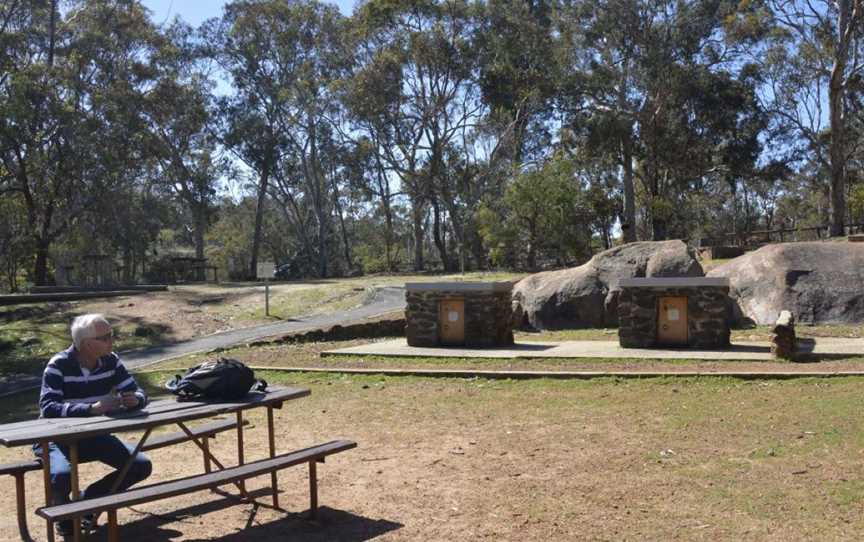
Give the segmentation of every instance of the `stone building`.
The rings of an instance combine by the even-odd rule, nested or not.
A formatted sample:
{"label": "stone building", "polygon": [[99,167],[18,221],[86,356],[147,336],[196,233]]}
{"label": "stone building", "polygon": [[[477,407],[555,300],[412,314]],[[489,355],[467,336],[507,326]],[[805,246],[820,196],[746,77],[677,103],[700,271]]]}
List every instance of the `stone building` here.
{"label": "stone building", "polygon": [[730,346],[730,313],[729,282],[727,278],[681,277],[677,278],[632,278],[619,281],[620,294],[618,300],[619,340],[620,346],[634,348],[660,346],[679,346],[713,348]]}
{"label": "stone building", "polygon": [[512,284],[508,282],[440,282],[436,283],[406,283],[406,335],[409,346],[431,347],[438,346],[467,346],[478,347],[513,345],[511,292]]}

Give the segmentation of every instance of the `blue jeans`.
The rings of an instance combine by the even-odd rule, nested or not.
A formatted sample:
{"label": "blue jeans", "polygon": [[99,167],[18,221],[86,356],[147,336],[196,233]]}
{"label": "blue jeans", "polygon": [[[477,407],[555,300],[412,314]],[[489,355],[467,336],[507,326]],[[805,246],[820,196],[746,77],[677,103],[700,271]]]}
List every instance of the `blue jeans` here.
{"label": "blue jeans", "polygon": [[[99,461],[117,469],[101,479],[89,485],[82,494],[81,498],[94,498],[106,495],[114,484],[120,470],[134,450],[134,446],[125,443],[113,435],[102,435],[78,441],[79,462]],[[50,442],[49,447],[51,482],[54,505],[68,502],[71,489],[71,467],[69,459],[69,447],[62,443]],[[145,479],[151,474],[152,464],[145,454],[139,453],[135,458],[126,475],[117,488],[119,492]],[[42,458],[42,447],[37,443],[33,448],[36,456]],[[71,522],[61,522],[61,526],[71,525]]]}

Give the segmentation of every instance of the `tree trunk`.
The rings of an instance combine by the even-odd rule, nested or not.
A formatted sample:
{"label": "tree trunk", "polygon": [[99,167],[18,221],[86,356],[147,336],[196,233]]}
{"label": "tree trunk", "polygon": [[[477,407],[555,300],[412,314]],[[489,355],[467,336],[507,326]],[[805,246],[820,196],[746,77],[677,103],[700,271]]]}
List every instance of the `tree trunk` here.
{"label": "tree trunk", "polygon": [[[622,180],[624,197],[624,204],[622,224],[622,233],[624,244],[637,241],[636,228],[635,197],[633,182],[633,164],[632,137],[633,129],[632,122],[627,122],[627,132],[621,139]],[[629,75],[629,62],[625,61],[623,65],[622,79],[617,96],[619,110],[623,112],[628,109],[627,94]]]}
{"label": "tree trunk", "polygon": [[[204,252],[205,246],[204,239],[204,235],[207,225],[207,214],[203,204],[199,203],[195,211],[195,227],[194,238],[196,259],[204,260]],[[201,281],[206,281],[206,269],[203,262],[199,262],[200,267],[196,268],[196,280]]]}
{"label": "tree trunk", "polygon": [[128,246],[125,246],[123,252],[123,273],[122,282],[125,284],[133,284],[134,268],[135,264],[134,257],[134,252],[132,248]]}
{"label": "tree trunk", "polygon": [[839,16],[838,27],[838,45],[835,55],[829,86],[829,99],[831,132],[830,137],[830,171],[831,175],[829,189],[830,201],[830,236],[844,236],[845,210],[846,161],[845,143],[844,86],[845,71],[848,57],[849,39],[847,30],[850,23],[851,7],[849,0],[839,0],[838,5]]}
{"label": "tree trunk", "polygon": [[624,207],[623,220],[621,225],[624,243],[634,242],[637,240],[636,229],[635,195],[633,181],[633,159],[629,133],[622,141],[622,170],[623,168],[622,180],[624,196]]}
{"label": "tree trunk", "polygon": [[338,190],[338,186],[335,180],[335,173],[331,175],[334,203],[334,207],[338,217],[342,240],[343,248],[343,253],[346,265],[346,275],[350,276],[354,266],[352,259],[351,249],[348,237]]}
{"label": "tree trunk", "polygon": [[434,241],[439,253],[443,269],[448,272],[452,270],[446,245],[446,237],[443,232],[440,206],[437,200],[432,200],[433,212],[433,233]]}
{"label": "tree trunk", "polygon": [[327,278],[329,272],[328,267],[329,261],[329,257],[327,237],[328,232],[325,226],[319,226],[318,253],[319,262],[318,273],[320,278]]}
{"label": "tree trunk", "polygon": [[269,179],[269,165],[262,170],[259,182],[257,200],[255,220],[255,225],[253,237],[253,243],[251,255],[250,270],[249,278],[255,278],[257,275],[257,267],[259,251],[260,251],[262,230],[264,206],[266,202],[266,198]]}
{"label": "tree trunk", "polygon": [[387,270],[391,272],[395,271],[395,263],[393,260],[393,249],[394,239],[393,230],[392,211],[390,203],[391,195],[388,181],[383,166],[381,162],[380,155],[376,154],[376,163],[378,175],[377,180],[382,209],[385,220],[385,231],[384,235]]}
{"label": "tree trunk", "polygon": [[425,270],[423,243],[424,237],[423,224],[424,206],[418,198],[414,197],[412,203],[412,212],[414,243],[414,271],[421,271]]}
{"label": "tree trunk", "polygon": [[48,255],[50,244],[49,240],[41,236],[35,239],[36,255],[34,273],[34,281],[36,285],[47,285],[47,267]]}
{"label": "tree trunk", "polygon": [[659,241],[666,240],[668,235],[668,225],[666,219],[656,217],[652,217],[652,241]]}

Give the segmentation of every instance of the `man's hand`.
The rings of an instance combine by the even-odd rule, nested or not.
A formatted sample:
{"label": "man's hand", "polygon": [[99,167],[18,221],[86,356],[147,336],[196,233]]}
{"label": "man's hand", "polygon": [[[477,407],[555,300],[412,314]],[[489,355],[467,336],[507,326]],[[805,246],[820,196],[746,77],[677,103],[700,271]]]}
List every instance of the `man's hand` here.
{"label": "man's hand", "polygon": [[95,403],[91,404],[90,410],[90,414],[95,415],[101,415],[117,409],[121,407],[121,401],[114,397],[106,397]]}
{"label": "man's hand", "polygon": [[120,401],[123,407],[130,409],[136,408],[139,405],[140,401],[139,397],[133,392],[125,392],[121,394]]}

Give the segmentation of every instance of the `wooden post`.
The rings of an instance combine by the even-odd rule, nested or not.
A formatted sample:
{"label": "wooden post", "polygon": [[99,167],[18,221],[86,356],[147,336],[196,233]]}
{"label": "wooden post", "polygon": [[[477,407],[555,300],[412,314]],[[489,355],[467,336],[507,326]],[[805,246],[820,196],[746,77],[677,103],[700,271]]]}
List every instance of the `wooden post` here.
{"label": "wooden post", "polygon": [[202,439],[203,453],[204,465],[204,469],[206,473],[211,473],[211,466],[209,446],[209,438],[205,435]]}
{"label": "wooden post", "polygon": [[317,519],[318,498],[317,493],[317,470],[316,459],[309,460],[309,474],[310,496],[310,502],[309,519]]}
{"label": "wooden post", "polygon": [[[269,441],[269,452],[271,458],[275,457],[275,446],[274,423],[274,415],[272,406],[268,405],[267,410],[268,435]],[[274,508],[279,508],[278,499],[278,483],[277,472],[273,471],[271,474],[271,484],[273,503]]]}
{"label": "wooden post", "polygon": [[[43,481],[44,481],[45,501],[46,505],[49,506],[53,504],[51,483],[50,466],[49,441],[41,441],[40,444],[42,451]],[[54,542],[53,520],[46,520],[47,526],[47,536],[48,542]]]}
{"label": "wooden post", "polygon": [[123,467],[118,474],[108,494],[116,493],[119,487],[129,470],[136,457],[142,450],[154,427],[148,427],[145,431],[141,438],[127,460]]}
{"label": "wooden post", "polygon": [[[71,497],[74,502],[80,499],[79,477],[78,473],[79,453],[77,442],[71,442],[69,445],[71,473],[70,471],[71,485]],[[74,542],[78,542],[81,538],[81,518],[76,516],[73,520],[73,538]]]}
{"label": "wooden post", "polygon": [[[238,465],[242,465],[245,464],[244,457],[243,424],[243,418],[242,411],[236,411],[238,443]],[[241,493],[246,494],[245,481],[241,480],[238,487],[240,488]]]}
{"label": "wooden post", "polygon": [[20,536],[23,540],[27,541],[31,540],[27,526],[26,515],[25,484],[24,486],[24,472],[15,472],[16,492],[17,518]]}
{"label": "wooden post", "polygon": [[117,511],[112,509],[107,512],[108,516],[108,536],[109,542],[119,542],[119,532],[117,520]]}

